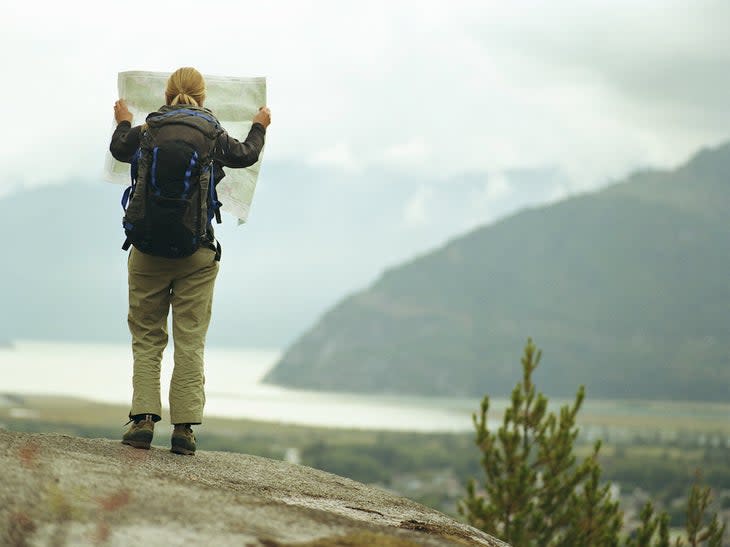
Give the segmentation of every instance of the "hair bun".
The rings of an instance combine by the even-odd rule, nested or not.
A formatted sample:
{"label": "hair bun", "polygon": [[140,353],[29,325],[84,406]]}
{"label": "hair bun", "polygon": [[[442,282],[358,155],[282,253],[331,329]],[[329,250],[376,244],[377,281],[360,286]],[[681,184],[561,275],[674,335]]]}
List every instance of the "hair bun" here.
{"label": "hair bun", "polygon": [[199,106],[199,102],[195,98],[191,96],[186,93],[180,92],[175,97],[171,103],[172,105],[185,104]]}
{"label": "hair bun", "polygon": [[205,98],[205,82],[201,74],[195,69],[191,67],[182,67],[174,72],[169,78],[167,84],[165,93],[167,104],[173,105],[186,104],[197,106],[201,106]]}

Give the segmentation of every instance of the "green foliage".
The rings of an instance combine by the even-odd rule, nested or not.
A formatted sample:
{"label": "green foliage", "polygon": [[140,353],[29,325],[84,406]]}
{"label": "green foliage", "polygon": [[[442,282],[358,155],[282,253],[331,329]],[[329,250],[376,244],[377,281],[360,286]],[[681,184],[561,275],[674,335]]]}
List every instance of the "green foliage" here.
{"label": "green foliage", "polygon": [[617,542],[621,519],[617,503],[611,501],[608,488],[599,486],[600,468],[596,459],[600,449],[600,442],[595,445],[591,454],[581,462],[577,462],[573,448],[578,432],[575,421],[584,398],[583,387],[579,390],[572,406],[563,406],[558,415],[548,411],[546,397],[536,391],[532,378],[541,358],[541,353],[529,339],[522,358],[523,380],[513,389],[510,406],[505,412],[503,424],[495,434],[487,428],[489,397],[484,397],[479,415],[473,416],[476,433],[476,443],[482,453],[481,464],[486,476],[483,486],[485,495],[477,494],[475,481],[468,483],[466,497],[459,509],[470,523],[517,546],[613,545]]}
{"label": "green foliage", "polygon": [[[688,544],[694,547],[702,544],[706,542],[709,547],[720,547],[722,544],[722,539],[726,528],[726,524],[720,525],[717,513],[707,522],[706,512],[710,502],[710,488],[694,485],[689,495],[687,513],[687,523],[686,527]],[[676,545],[680,547],[683,543],[678,541]]]}
{"label": "green foliage", "polygon": [[380,465],[377,459],[371,454],[361,453],[350,448],[330,444],[322,441],[309,445],[302,453],[302,461],[313,467],[325,470],[339,475],[360,477],[365,482],[385,482],[389,476],[389,470],[385,467]]}
{"label": "green foliage", "polygon": [[669,518],[667,514],[663,513],[659,515],[655,514],[652,502],[647,502],[641,513],[641,521],[640,525],[626,541],[626,547],[664,547],[669,545]]}
{"label": "green foliage", "polygon": [[722,547],[726,524],[720,525],[718,515],[714,514],[711,518],[706,515],[710,504],[710,488],[694,484],[691,489],[687,504],[687,516],[685,528],[686,538],[676,537],[674,544],[671,543],[669,533],[669,516],[665,513],[655,514],[652,502],[647,502],[641,514],[641,523],[639,527],[626,541],[626,547],[679,547],[689,546],[696,547],[701,545],[709,547]]}
{"label": "green foliage", "polygon": [[[611,499],[609,484],[601,485],[601,468],[598,459],[601,443],[597,442],[587,457],[579,462],[575,455],[575,444],[578,433],[576,418],[584,399],[584,387],[580,387],[572,405],[563,406],[557,414],[548,411],[548,401],[542,393],[537,392],[533,380],[533,374],[540,362],[541,353],[529,338],[522,358],[523,380],[513,389],[510,407],[505,412],[503,423],[496,433],[488,429],[489,396],[484,397],[478,414],[472,415],[476,433],[475,442],[481,452],[481,466],[486,477],[479,492],[474,478],[467,483],[466,496],[459,504],[459,512],[473,525],[518,547],[537,546],[619,546],[622,540],[623,516],[617,501]],[[721,546],[725,529],[716,515],[708,521],[705,515],[709,507],[710,489],[694,485],[688,501],[686,532],[689,545]],[[624,539],[626,547],[669,547],[669,516],[665,513],[656,514],[650,501],[643,507],[640,526]],[[676,547],[685,545],[679,537],[675,543]]]}

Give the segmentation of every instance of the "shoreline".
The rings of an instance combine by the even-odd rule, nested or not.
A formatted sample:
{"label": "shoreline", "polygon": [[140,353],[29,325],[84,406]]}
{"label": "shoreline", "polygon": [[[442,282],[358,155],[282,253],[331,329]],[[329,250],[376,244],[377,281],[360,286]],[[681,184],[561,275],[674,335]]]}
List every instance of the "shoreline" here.
{"label": "shoreline", "polygon": [[[603,400],[584,403],[578,425],[582,432],[588,436],[602,436],[646,434],[657,433],[671,439],[673,434],[692,432],[697,435],[706,434],[723,437],[730,443],[730,404],[714,403],[697,403],[644,401],[639,405],[632,405],[630,401]],[[50,395],[0,391],[0,418],[23,419],[56,423],[74,423],[91,426],[109,426],[115,423],[123,424],[128,413],[128,404],[105,402],[74,395]],[[211,429],[249,431],[259,429],[280,428],[300,431],[304,430],[375,433],[427,434],[431,435],[450,434],[460,435],[473,433],[473,425],[468,417],[463,430],[423,430],[369,427],[360,427],[303,423],[292,421],[211,414],[206,414],[204,428]],[[495,429],[501,425],[501,411],[504,407],[497,404],[492,407],[490,422]],[[164,407],[162,423],[167,423],[168,410]],[[551,406],[557,407],[566,401],[551,401]],[[653,411],[647,414],[636,413],[640,409]]]}

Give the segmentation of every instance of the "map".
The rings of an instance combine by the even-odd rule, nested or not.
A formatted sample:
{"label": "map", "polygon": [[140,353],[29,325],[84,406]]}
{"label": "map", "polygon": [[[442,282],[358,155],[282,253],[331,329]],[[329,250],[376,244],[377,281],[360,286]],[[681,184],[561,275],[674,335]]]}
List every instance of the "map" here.
{"label": "map", "polygon": [[[247,78],[204,75],[206,83],[206,98],[204,106],[213,112],[229,135],[241,141],[245,139],[251,126],[252,119],[260,107],[266,105],[266,80],[262,77]],[[149,113],[158,110],[164,103],[164,90],[170,73],[139,71],[126,71],[118,73],[118,89],[119,97],[125,99],[128,107],[134,117],[132,125],[142,124]],[[253,197],[263,156],[263,150],[257,162],[248,168],[234,169],[224,167],[225,177],[217,186],[218,196],[223,210],[236,216],[241,224],[247,220]],[[130,184],[129,164],[116,161],[107,150],[104,170],[107,181],[123,184]],[[112,130],[117,126],[114,122]]]}

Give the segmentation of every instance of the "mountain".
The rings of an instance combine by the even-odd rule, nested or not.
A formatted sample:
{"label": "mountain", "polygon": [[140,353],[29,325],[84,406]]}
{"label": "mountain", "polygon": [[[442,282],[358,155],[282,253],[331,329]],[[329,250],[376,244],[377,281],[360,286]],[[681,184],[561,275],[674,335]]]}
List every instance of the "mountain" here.
{"label": "mountain", "polygon": [[[223,258],[217,282],[213,317],[208,338],[209,344],[251,347],[284,347],[342,295],[372,281],[384,267],[441,242],[484,218],[483,204],[478,200],[495,182],[483,173],[470,173],[444,180],[407,177],[395,172],[345,172],[296,163],[268,162],[262,168],[248,224],[239,227],[228,214],[216,232],[223,246]],[[126,254],[121,251],[121,186],[101,182],[87,176],[31,189],[18,188],[11,194],[0,197],[0,228],[6,235],[3,265],[0,275],[0,341],[24,339],[42,340],[127,342],[129,337],[126,324]],[[523,204],[547,199],[554,188],[564,185],[565,179],[554,168],[509,171],[506,175],[513,190],[488,201],[491,214],[503,214]]]}
{"label": "mountain", "polygon": [[17,433],[0,429],[0,478],[4,487],[0,492],[0,545],[158,545],[203,544],[219,546],[322,547],[341,545],[368,547],[373,545],[447,547],[463,546],[508,547],[505,543],[441,513],[379,489],[312,468],[244,454],[202,451],[189,458],[170,453],[169,448],[134,449],[108,439],[84,439],[63,435]]}
{"label": "mountain", "polygon": [[671,398],[730,401],[730,235],[727,222],[730,208],[730,143],[703,151],[674,171],[643,171],[597,192],[576,196],[552,205],[528,209],[457,238],[439,248],[385,272],[370,288],[344,298],[294,343],[265,378],[267,382],[312,389],[444,395],[507,395],[520,377],[519,355],[528,335],[545,351],[536,378],[540,389],[552,396],[571,397],[579,384],[585,384],[590,397],[621,398]]}

